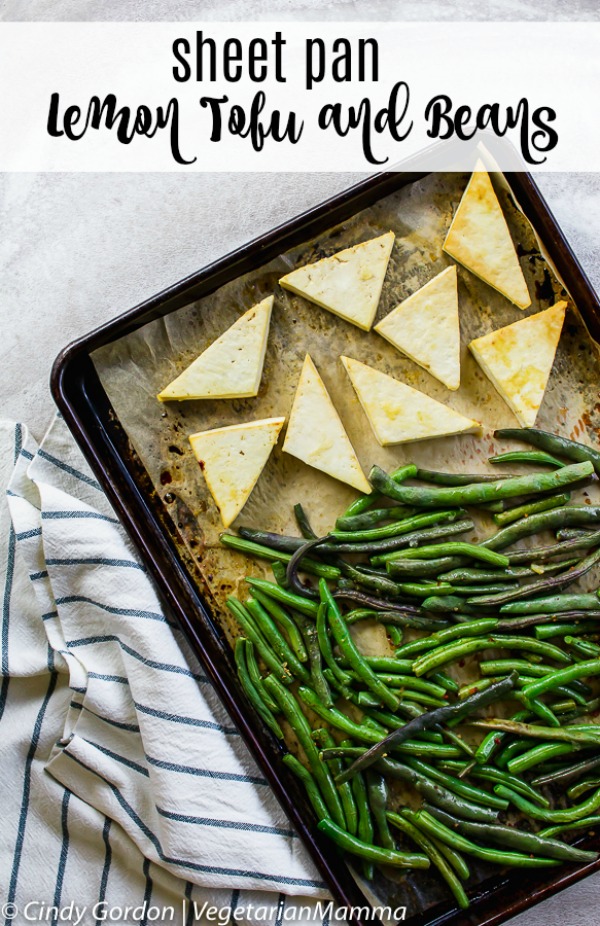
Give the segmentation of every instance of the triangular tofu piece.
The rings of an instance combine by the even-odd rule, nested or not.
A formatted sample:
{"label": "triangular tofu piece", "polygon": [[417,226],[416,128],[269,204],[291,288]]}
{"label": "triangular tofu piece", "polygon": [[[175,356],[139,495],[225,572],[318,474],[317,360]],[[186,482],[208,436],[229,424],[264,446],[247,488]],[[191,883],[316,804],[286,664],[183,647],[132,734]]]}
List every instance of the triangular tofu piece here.
{"label": "triangular tofu piece", "polygon": [[311,466],[367,494],[373,491],[362,470],[352,445],[324,384],[310,356],[306,356],[293,402],[282,451],[289,453]]}
{"label": "triangular tofu piece", "polygon": [[521,309],[527,308],[532,302],[506,221],[489,176],[481,161],[479,160],[464,193],[447,235],[443,248],[448,254],[502,294]]}
{"label": "triangular tofu piece", "polygon": [[523,427],[533,427],[545,392],[552,367],[564,320],[567,302],[561,301],[545,311],[535,314],[472,341],[469,346],[475,358],[498,392],[511,409]]}
{"label": "triangular tofu piece", "polygon": [[276,442],[285,418],[277,417],[200,432],[189,437],[192,448],[205,478],[207,485],[220,513],[225,529],[233,522],[242,509],[256,484]]}
{"label": "triangular tofu piece", "polygon": [[479,422],[465,417],[452,409],[390,376],[354,359],[342,356],[342,360],[363,409],[380,444],[385,446],[407,442],[478,431],[482,428]]}
{"label": "triangular tofu piece", "polygon": [[268,337],[270,320],[274,297],[269,296],[246,312],[214,342],[156,397],[161,401],[212,398],[238,398],[256,396],[260,385]]}
{"label": "triangular tofu piece", "polygon": [[447,268],[406,299],[376,325],[374,330],[443,383],[448,389],[457,390],[460,384],[460,334],[458,309],[457,273],[454,265]]}
{"label": "triangular tofu piece", "polygon": [[375,317],[394,240],[394,233],[390,231],[382,236],[368,240],[311,264],[296,269],[279,280],[281,286],[330,311],[366,331],[370,330]]}

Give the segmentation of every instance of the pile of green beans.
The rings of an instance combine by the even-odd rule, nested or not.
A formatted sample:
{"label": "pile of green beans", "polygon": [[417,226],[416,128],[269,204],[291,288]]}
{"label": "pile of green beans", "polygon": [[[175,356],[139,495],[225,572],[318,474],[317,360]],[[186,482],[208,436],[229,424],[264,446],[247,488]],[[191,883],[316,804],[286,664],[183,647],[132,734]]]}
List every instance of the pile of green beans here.
{"label": "pile of green beans", "polygon": [[[347,853],[357,858],[367,881],[390,868],[429,868],[444,880],[460,908],[468,907],[468,855],[504,867],[548,867],[563,863],[586,864],[598,856],[562,840],[563,834],[579,835],[600,821],[600,738],[598,684],[600,673],[600,589],[590,589],[600,561],[600,509],[570,496],[600,473],[600,452],[537,429],[497,432],[534,447],[490,458],[493,464],[527,464],[527,475],[470,475],[434,472],[409,464],[388,475],[375,466],[369,476],[374,491],[355,500],[323,538],[316,535],[304,506],[294,506],[300,537],[246,527],[220,538],[227,548],[271,564],[274,580],[248,577],[245,601],[232,597],[227,602],[238,629],[234,652],[241,689],[263,724],[281,744],[284,764],[301,783],[321,831]],[[386,652],[365,651],[363,629],[386,634]],[[475,523],[482,524],[485,536],[477,537]],[[576,585],[585,574],[588,590]]]}

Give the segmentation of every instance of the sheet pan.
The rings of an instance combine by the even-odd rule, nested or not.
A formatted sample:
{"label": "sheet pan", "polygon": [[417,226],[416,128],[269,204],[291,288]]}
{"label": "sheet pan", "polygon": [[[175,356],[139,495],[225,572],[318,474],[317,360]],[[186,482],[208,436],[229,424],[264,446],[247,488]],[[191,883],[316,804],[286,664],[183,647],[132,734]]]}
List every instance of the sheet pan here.
{"label": "sheet pan", "polygon": [[[239,590],[249,562],[218,547],[219,520],[187,445],[187,433],[220,424],[288,412],[303,356],[308,348],[317,363],[366,469],[374,462],[388,468],[406,459],[452,469],[483,469],[495,427],[514,424],[514,419],[466,352],[469,339],[522,316],[520,312],[467,272],[459,269],[462,337],[463,384],[453,395],[375,334],[367,334],[279,289],[275,281],[288,269],[392,228],[397,237],[379,315],[451,262],[441,251],[442,241],[467,179],[464,175],[386,174],[373,178],[177,285],[66,349],[53,370],[53,389],[57,402],[222,697],[339,902],[362,906],[361,892],[334,848],[316,832],[303,794],[280,762],[278,748],[247,709],[238,689],[228,640],[234,631],[222,606],[225,595]],[[599,425],[599,355],[592,336],[598,337],[600,314],[595,296],[529,176],[521,174],[495,178],[532,295],[532,313],[568,295],[569,309],[553,375],[539,418],[540,425],[593,442]],[[238,402],[157,403],[156,392],[245,309],[274,290],[277,297],[263,381],[258,397]],[[376,443],[337,358],[341,352],[373,364],[484,423],[484,438],[461,437],[383,450]],[[375,883],[370,899],[395,906],[406,903],[410,923],[496,923],[592,869],[560,869],[558,875],[485,875],[470,911],[458,914],[432,878],[412,878],[397,886]],[[238,522],[288,531],[293,503],[306,500],[317,530],[326,530],[353,492],[276,451]]]}

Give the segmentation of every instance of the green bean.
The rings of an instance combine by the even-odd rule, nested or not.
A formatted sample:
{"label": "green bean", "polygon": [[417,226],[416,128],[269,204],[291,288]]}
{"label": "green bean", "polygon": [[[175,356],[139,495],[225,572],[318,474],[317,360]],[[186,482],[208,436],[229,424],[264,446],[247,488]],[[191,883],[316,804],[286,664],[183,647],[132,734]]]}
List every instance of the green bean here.
{"label": "green bean", "polygon": [[553,495],[517,506],[496,514],[493,517],[494,522],[499,526],[506,526],[524,517],[528,517],[532,515],[566,505],[571,497],[569,492],[554,494]]}
{"label": "green bean", "polygon": [[251,616],[237,599],[229,597],[226,602],[228,607],[241,627],[245,637],[252,641],[258,654],[268,668],[282,681],[286,684],[291,684],[293,678],[290,672],[281,662],[254,624]]}
{"label": "green bean", "polygon": [[[374,502],[381,499],[380,493],[376,492],[371,492],[370,494],[359,496],[346,510],[342,516],[342,518],[352,517],[362,513],[371,507]],[[390,478],[398,482],[401,482],[416,475],[417,469],[414,464],[409,464],[400,467],[390,474]]]}
{"label": "green bean", "polygon": [[[505,660],[480,661],[479,668],[480,673],[485,676],[493,675],[494,676],[506,674],[511,671],[520,672],[519,685],[523,684],[523,679],[527,677],[527,684],[534,680],[530,676],[535,678],[542,677],[557,671],[549,666],[534,665],[524,660],[509,659]],[[581,705],[586,703],[584,695],[579,691],[567,686],[557,686],[556,692],[574,699]]]}
{"label": "green bean", "polygon": [[244,653],[249,676],[252,683],[257,690],[260,696],[269,710],[273,712],[277,711],[277,706],[265,690],[262,677],[260,671],[256,658],[254,645],[250,640],[246,640]]}
{"label": "green bean", "polygon": [[600,454],[591,447],[557,435],[535,428],[528,428],[524,429],[500,429],[495,432],[494,436],[501,439],[516,439],[550,453],[559,455],[575,462],[590,461],[596,471],[600,476]]}
{"label": "green bean", "polygon": [[562,541],[574,539],[579,539],[586,536],[589,536],[590,533],[594,532],[592,528],[586,527],[572,528],[566,527],[568,528],[560,528],[556,530],[555,535],[557,540]]}
{"label": "green bean", "polygon": [[324,763],[320,760],[316,746],[312,740],[310,727],[295,698],[289,691],[280,684],[274,676],[270,675],[265,680],[265,685],[269,693],[277,703],[280,709],[296,736],[300,745],[304,751],[310,767],[333,820],[341,826],[345,825],[344,815],[339,795],[328,770]]}
{"label": "green bean", "polygon": [[326,604],[329,623],[333,635],[337,643],[341,653],[368,688],[381,699],[383,703],[393,711],[397,709],[399,702],[397,697],[389,688],[379,681],[376,675],[364,659],[357,648],[350,634],[336,602],[332,596],[325,581],[321,580],[318,584],[322,602]]}
{"label": "green bean", "polygon": [[462,836],[509,847],[525,854],[534,854],[558,860],[582,863],[593,861],[598,857],[598,853],[585,851],[556,840],[549,839],[508,826],[483,824],[456,819],[445,812],[434,807],[427,808],[426,812],[451,830],[457,832]]}
{"label": "green bean", "polygon": [[250,598],[246,602],[246,607],[254,619],[258,628],[283,664],[294,675],[305,682],[309,682],[309,673],[297,657],[285,639],[279,631],[266,609],[255,599]]}
{"label": "green bean", "polygon": [[[420,739],[438,742],[445,740],[470,757],[474,756],[474,751],[460,736],[449,729],[438,724],[431,729],[435,732],[423,731],[417,735]],[[403,721],[394,715],[378,709],[372,709],[377,706],[366,700],[370,695],[365,692],[360,692],[357,699],[359,706],[368,706],[369,714],[386,726],[390,730],[403,726]],[[398,713],[402,714],[410,720],[420,716],[425,712],[419,705],[403,700],[400,705]],[[407,692],[412,696],[413,692]]]}
{"label": "green bean", "polygon": [[355,584],[371,590],[383,595],[398,598],[400,594],[398,585],[394,582],[382,574],[378,573],[370,572],[359,566],[354,566],[349,563],[345,562],[342,565],[344,575],[352,579]]}
{"label": "green bean", "polygon": [[331,706],[333,702],[330,686],[324,675],[316,625],[304,615],[296,612],[295,617],[306,646],[309,661],[310,683],[321,701],[326,706]]}
{"label": "green bean", "polygon": [[455,745],[470,758],[474,758],[475,750],[466,742],[465,742],[460,734],[455,733],[450,728],[439,725],[439,727],[434,729],[439,729],[444,739],[447,739],[449,743]]}
{"label": "green bean", "polygon": [[[360,742],[367,744],[371,744],[379,742],[381,735],[368,727],[357,723],[341,711],[335,707],[325,707],[312,690],[304,686],[299,686],[298,693],[300,699],[316,714],[324,720],[331,726],[345,733]],[[341,777],[341,781],[346,780]]]}
{"label": "green bean", "polygon": [[398,520],[409,517],[417,513],[417,509],[411,508],[404,506],[391,506],[383,508],[372,509],[360,514],[352,516],[343,516],[337,519],[335,525],[336,531],[351,531],[368,529],[385,520]]}
{"label": "green bean", "polygon": [[390,562],[394,562],[394,575],[398,578],[408,579],[417,577],[422,578],[433,577],[437,579],[438,574],[442,571],[452,569],[465,563],[464,557],[448,556],[443,556],[432,560],[420,559],[395,559]]}
{"label": "green bean", "polygon": [[579,579],[600,562],[600,549],[594,551],[581,561],[579,565],[571,567],[563,573],[548,578],[544,578],[521,586],[517,589],[495,595],[485,595],[466,599],[470,605],[490,606],[502,605],[520,598],[527,597],[540,591],[563,587]]}
{"label": "green bean", "polygon": [[[593,506],[573,506],[560,507],[524,517],[517,521],[502,528],[484,542],[486,548],[494,550],[503,549],[519,540],[547,530],[551,530],[563,526],[586,524],[597,525],[600,519],[600,508]],[[569,542],[573,544],[590,540],[590,536]]]}
{"label": "green bean", "polygon": [[[510,591],[516,587],[514,582],[502,583],[488,584],[483,587],[480,585],[469,585],[449,586],[453,590],[449,593],[457,596],[470,596],[479,595],[483,593],[488,594],[504,593]],[[440,582],[440,587],[443,587],[443,583]]]}
{"label": "green bean", "polygon": [[329,812],[316,783],[309,771],[302,765],[296,757],[289,753],[282,756],[282,761],[304,785],[309,800],[314,810],[318,820],[329,818]]}
{"label": "green bean", "polygon": [[248,699],[267,727],[271,730],[278,739],[283,739],[283,733],[279,725],[261,695],[260,689],[257,689],[252,682],[248,670],[245,653],[245,645],[247,641],[243,637],[239,637],[236,641],[234,653],[238,672],[238,675],[242,688]]}
{"label": "green bean", "polygon": [[567,684],[571,681],[578,679],[600,674],[600,659],[596,659],[578,663],[565,669],[560,670],[547,675],[533,683],[524,690],[527,697],[536,697],[551,690],[557,685]]}
{"label": "green bean", "polygon": [[403,637],[403,632],[401,628],[394,623],[386,623],[384,626],[388,640],[393,647],[398,648],[402,645]]}
{"label": "green bean", "polygon": [[568,635],[565,639],[565,643],[570,646],[583,655],[592,657],[600,655],[600,647],[588,640],[579,639]]}
{"label": "green bean", "polygon": [[386,815],[390,823],[415,842],[418,847],[423,850],[432,863],[438,870],[441,876],[450,889],[459,907],[465,910],[469,905],[469,900],[458,878],[434,841],[417,827],[413,821],[413,816],[405,812],[402,816],[391,812]]}
{"label": "green bean", "polygon": [[307,515],[301,503],[297,503],[294,507],[294,512],[298,526],[302,534],[305,539],[315,539],[317,535],[312,528]]}
{"label": "green bean", "polygon": [[377,864],[388,865],[395,867],[425,869],[429,867],[429,859],[424,854],[413,854],[372,846],[351,835],[335,824],[332,820],[324,819],[318,823],[318,828],[340,847],[351,854],[364,858]]}
{"label": "green bean", "polygon": [[[338,790],[345,818],[347,831],[353,835],[360,835],[358,832],[358,813],[352,790],[349,783],[338,785]],[[334,748],[336,744],[332,736],[327,730],[321,728],[313,731],[313,739],[320,749],[329,748]],[[331,770],[334,775],[340,773],[343,769],[342,760],[338,759],[331,762]]]}
{"label": "green bean", "polygon": [[484,678],[473,682],[466,683],[459,688],[458,698],[463,701],[465,697],[485,690],[499,679]]}
{"label": "green bean", "polygon": [[340,668],[334,656],[328,632],[327,618],[328,606],[326,602],[321,602],[317,615],[316,628],[318,641],[320,652],[327,666],[335,678],[339,681],[342,686],[348,686],[351,682],[351,676]]}
{"label": "green bean", "polygon": [[[423,692],[441,700],[445,699],[447,696],[445,689],[433,682],[423,679],[418,679],[411,675],[391,673],[387,674],[383,673],[377,673],[377,676],[383,683],[391,688],[396,688],[409,689],[412,697],[412,691]],[[360,676],[356,673],[352,673],[353,678],[360,680]]]}
{"label": "green bean", "polygon": [[[372,531],[360,532],[365,539],[353,539],[359,532],[343,534],[334,542],[325,538],[318,544],[322,555],[337,555],[342,553],[375,554],[372,561],[374,565],[381,565],[398,550],[405,547],[413,547],[423,543],[464,532],[473,528],[475,524],[469,519],[464,519],[438,524],[434,527],[426,528],[400,530],[404,522],[392,525],[377,530],[389,532],[389,536],[380,539],[376,537],[368,538]],[[271,534],[240,528],[240,534],[250,541],[255,539],[272,548],[284,550],[286,554],[294,552],[302,547],[306,541],[301,538]],[[417,518],[433,518],[433,515],[421,515]],[[250,534],[257,534],[255,538]]]}
{"label": "green bean", "polygon": [[541,624],[535,627],[536,638],[542,640],[551,639],[558,636],[563,637],[570,634],[575,633],[582,629],[581,624],[581,620],[570,623],[557,623]]}
{"label": "green bean", "polygon": [[398,485],[378,466],[373,467],[369,476],[369,480],[375,489],[393,500],[416,507],[439,508],[448,505],[461,506],[504,499],[529,494],[555,491],[579,481],[592,474],[594,467],[589,461],[563,467],[553,472],[514,477],[494,482],[472,484],[456,488],[450,487],[431,488],[411,487],[402,484]]}
{"label": "green bean", "polygon": [[[220,541],[225,546],[253,557],[288,563],[292,560],[292,554],[274,550],[268,547],[231,534],[221,534]],[[309,558],[303,558],[301,567],[304,572],[334,580],[340,577],[340,572],[337,567],[325,564]]]}
{"label": "green bean", "polygon": [[271,562],[271,570],[276,583],[280,588],[286,590],[290,588],[287,579],[286,569],[282,562],[276,561]]}
{"label": "green bean", "polygon": [[[238,538],[250,544],[257,544],[278,553],[292,554],[304,546],[306,542],[306,538],[288,535],[284,535],[277,533],[243,526],[238,529]],[[285,557],[281,560],[278,554],[277,559],[285,562]],[[249,555],[252,555],[252,550],[248,549]]]}
{"label": "green bean", "polygon": [[441,574],[438,578],[455,585],[472,583],[483,584],[499,581],[516,581],[521,578],[532,578],[534,574],[551,573],[557,571],[564,567],[563,563],[552,563],[544,566],[540,566],[535,570],[530,567],[511,566],[501,569],[458,568]]}
{"label": "green bean", "polygon": [[341,517],[341,519],[352,518],[366,512],[377,500],[381,498],[380,493],[372,492],[368,495],[362,495],[350,504]]}
{"label": "green bean", "polygon": [[[438,698],[419,691],[407,690],[407,694],[415,701],[426,706],[441,706],[445,703],[443,699]],[[361,706],[368,707],[381,707],[381,701],[374,695],[370,692],[359,692],[357,703]],[[389,715],[393,717],[394,713]]]}
{"label": "green bean", "polygon": [[500,608],[501,614],[547,613],[551,614],[574,610],[600,610],[600,601],[597,593],[589,594],[559,594],[535,599],[532,601],[507,603]]}
{"label": "green bean", "polygon": [[[470,869],[464,857],[457,851],[451,847],[433,837],[427,837],[423,832],[422,835],[430,840],[449,863],[460,879],[467,880],[470,876]],[[403,808],[400,815],[410,818],[414,815],[414,811]]]}
{"label": "green bean", "polygon": [[[529,710],[550,727],[560,727],[560,721],[554,712],[549,706],[539,699],[527,697],[524,691],[519,691],[515,693],[515,697],[525,708]],[[523,682],[519,680],[519,688]]]}
{"label": "green bean", "polygon": [[468,623],[456,625],[449,627],[404,645],[399,652],[400,658],[407,658],[423,651],[433,649],[459,637],[470,636],[478,636],[494,630],[498,622],[496,618],[483,618]]}
{"label": "green bean", "polygon": [[356,544],[353,550],[348,549],[347,552],[363,552],[372,553],[370,561],[373,566],[384,566],[389,562],[395,560],[397,552],[403,548],[416,548],[426,545],[433,541],[439,540],[465,532],[474,528],[474,522],[467,517],[450,523],[442,524],[433,527],[419,529],[395,538],[377,542],[373,541],[370,545]]}
{"label": "green bean", "polygon": [[575,716],[580,716],[582,713],[585,714],[588,708],[583,709],[579,707],[577,701],[572,698],[566,698],[563,700],[558,702],[554,702],[552,706],[556,714],[561,714],[561,722],[565,721],[569,722]]}
{"label": "green bean", "polygon": [[573,785],[568,789],[567,794],[569,799],[574,800],[581,796],[588,791],[592,789],[598,789],[600,786],[600,779],[596,777],[590,779],[586,779]]}
{"label": "green bean", "polygon": [[521,673],[525,673],[531,676],[541,677],[556,671],[554,667],[545,665],[533,664],[527,660],[509,658],[511,659],[504,659],[484,660],[479,663],[479,671],[484,675],[501,675],[506,674],[511,671],[515,671]]}
{"label": "green bean", "polygon": [[253,596],[279,625],[280,624],[286,631],[291,645],[298,659],[302,662],[307,662],[308,656],[302,636],[302,635],[293,619],[290,616],[276,601],[265,594],[259,588],[253,589]]}
{"label": "green bean", "polygon": [[476,609],[467,604],[465,599],[457,595],[441,595],[439,596],[433,596],[423,601],[421,607],[425,610],[440,613],[445,613],[450,612],[455,615],[459,615],[464,618],[465,623],[469,622],[469,615],[474,615],[481,612],[482,609]]}
{"label": "green bean", "polygon": [[454,593],[455,589],[450,585],[446,583],[439,583],[438,585],[411,583],[402,583],[398,585],[400,594],[415,597],[419,597],[425,599],[437,595],[450,595]]}
{"label": "green bean", "polygon": [[565,464],[551,455],[541,451],[512,451],[488,458],[488,462],[494,464],[503,464],[511,462],[525,463],[530,464],[549,465],[558,468],[562,468]]}
{"label": "green bean", "polygon": [[[367,729],[380,737],[388,734],[388,727],[375,716],[378,711],[372,710],[365,710],[359,724],[361,729]],[[391,718],[396,715],[390,714]],[[361,692],[358,697],[364,693]]]}
{"label": "green bean", "polygon": [[498,795],[507,799],[519,810],[525,813],[534,819],[551,824],[570,823],[579,820],[596,812],[600,807],[600,789],[580,804],[566,809],[543,809],[533,804],[521,795],[502,785],[497,785],[494,790]]}
{"label": "green bean", "polygon": [[[455,759],[458,754],[458,750],[443,746],[436,742],[420,741],[415,740],[409,743],[405,743],[399,748],[399,752],[403,752],[407,755],[413,755],[417,757],[421,757],[425,755],[432,759],[448,761]],[[329,761],[332,758],[357,758],[366,753],[366,748],[362,746],[355,747],[337,747],[334,749],[323,750],[322,756],[325,761]],[[372,711],[373,715],[380,712]],[[383,765],[380,770],[385,771]],[[396,717],[396,723],[400,722]]]}
{"label": "green bean", "polygon": [[379,840],[384,848],[395,849],[395,844],[390,832],[386,814],[388,797],[388,787],[384,777],[370,769],[366,775],[366,781],[368,801],[378,832]]}
{"label": "green bean", "polygon": [[517,677],[515,672],[485,692],[478,694],[459,703],[435,709],[410,721],[400,729],[396,730],[353,763],[343,776],[347,780],[357,771],[367,768],[392,748],[396,747],[416,733],[446,722],[453,718],[457,719],[468,716],[472,712],[501,698],[513,689]]}
{"label": "green bean", "polygon": [[537,634],[537,627],[544,622],[553,619],[551,615],[533,615],[511,616],[499,620],[496,628],[497,632],[507,632],[512,634],[516,630],[521,630],[533,627],[537,638],[541,640],[545,638]]}
{"label": "green bean", "polygon": [[482,650],[498,648],[505,648],[533,652],[562,663],[569,663],[569,657],[559,648],[545,641],[539,641],[532,638],[507,636],[490,635],[483,639],[477,637],[473,639],[460,639],[447,646],[441,647],[425,654],[419,658],[413,663],[412,670],[416,676],[420,676],[444,664],[461,659],[466,656]]}
{"label": "green bean", "polygon": [[385,610],[381,611],[372,609],[357,609],[346,614],[345,619],[348,625],[355,623],[361,620],[370,619],[388,625],[397,625],[400,627],[409,627],[414,629],[427,630],[436,630],[445,626],[445,622],[440,620],[410,613],[403,613],[398,610]]}
{"label": "green bean", "polygon": [[429,674],[429,680],[443,688],[450,693],[457,693],[459,689],[457,682],[445,673],[441,671],[439,671]]}
{"label": "green bean", "polygon": [[491,729],[520,734],[526,737],[539,738],[551,741],[559,741],[572,743],[580,745],[600,745],[600,728],[593,725],[573,725],[556,729],[537,725],[518,722],[497,718],[489,720],[471,722],[471,725],[481,729]]}
{"label": "green bean", "polygon": [[[486,763],[498,749],[506,735],[493,730],[484,737],[475,752],[475,762],[481,765]],[[526,713],[528,717],[529,712]]]}
{"label": "green bean", "polygon": [[[368,656],[363,658],[370,668],[376,672],[397,672],[403,674],[409,674],[412,670],[412,661],[395,657],[376,657]],[[350,664],[342,659],[341,663],[344,667]]]}
{"label": "green bean", "polygon": [[494,483],[501,479],[513,478],[510,474],[502,475],[480,473],[476,474],[466,474],[438,472],[425,469],[419,468],[416,474],[417,479],[437,485],[452,487],[463,486],[478,483]]}
{"label": "green bean", "polygon": [[246,582],[253,590],[258,589],[276,601],[288,606],[310,617],[316,618],[318,606],[316,602],[307,599],[293,593],[267,580],[247,577]]}
{"label": "green bean", "polygon": [[[503,770],[488,766],[477,766],[469,768],[468,775],[486,781],[505,784],[512,788],[515,791],[522,794],[542,806],[548,807],[549,803],[547,799],[534,790],[534,788],[524,781]],[[463,767],[463,772],[466,767],[464,762],[456,762],[451,760],[447,760],[439,764],[451,771],[455,770],[460,772],[459,765]]]}
{"label": "green bean", "polygon": [[387,611],[396,611],[400,614],[411,614],[415,616],[420,616],[420,608],[413,603],[402,602],[398,603],[372,595],[360,590],[354,589],[346,589],[340,587],[341,579],[337,588],[333,593],[333,597],[337,600],[347,600],[353,602],[366,608]]}
{"label": "green bean", "polygon": [[535,766],[555,757],[572,753],[574,750],[574,745],[566,743],[542,743],[517,756],[507,762],[507,767],[510,773],[517,775]]}
{"label": "green bean", "polygon": [[594,827],[600,824],[600,815],[590,815],[590,816],[581,820],[572,823],[553,826],[544,829],[540,831],[539,835],[546,838],[550,838],[558,835],[564,832],[577,830]]}
{"label": "green bean", "polygon": [[425,763],[421,759],[407,758],[406,763],[409,767],[422,774],[433,781],[442,785],[448,790],[477,804],[493,808],[497,810],[506,810],[509,806],[508,801],[502,799],[481,789],[471,785],[456,777],[446,774],[438,769]]}
{"label": "green bean", "polygon": [[452,746],[419,739],[406,741],[399,746],[394,748],[394,752],[396,752],[404,757],[428,758],[435,761],[449,759],[454,759],[461,755],[458,749]]}
{"label": "green bean", "polygon": [[381,758],[377,761],[376,768],[387,776],[410,784],[423,797],[430,802],[462,817],[482,822],[494,822],[497,818],[497,812],[491,808],[482,806],[456,794],[437,782],[432,781],[428,777],[404,764],[388,758]]}
{"label": "green bean", "polygon": [[585,536],[547,546],[528,548],[514,552],[507,553],[511,566],[516,566],[522,563],[532,563],[531,567],[533,571],[548,559],[567,556],[562,562],[555,564],[558,570],[559,565],[563,569],[566,565],[570,565],[578,559],[569,558],[568,554],[581,550],[598,547],[600,540],[600,531],[590,532]]}
{"label": "green bean", "polygon": [[420,824],[427,833],[439,839],[457,849],[482,860],[505,866],[513,866],[525,868],[548,867],[557,865],[558,861],[554,859],[544,858],[519,853],[488,849],[480,846],[463,837],[453,829],[449,829],[425,811],[421,810],[416,815]]}
{"label": "green bean", "polygon": [[447,556],[457,556],[481,560],[496,566],[505,567],[509,565],[507,557],[503,555],[477,545],[459,541],[449,542],[441,544],[433,544],[415,549],[405,549],[397,552],[394,559],[387,563],[388,571],[394,576],[394,568],[399,559],[436,559]]}
{"label": "green bean", "polygon": [[[358,815],[357,836],[364,844],[373,844],[374,840],[374,830],[370,807],[368,801],[366,785],[362,775],[355,776],[350,784],[346,783],[351,788]],[[374,875],[373,865],[372,861],[363,861],[363,875],[366,880],[372,880]]]}
{"label": "green bean", "polygon": [[[585,707],[578,706],[573,709],[569,709],[561,715],[561,723],[565,725],[574,726],[573,721],[579,718],[584,718],[594,714],[600,710],[600,697],[595,698],[587,701]],[[559,706],[555,706],[557,711]]]}
{"label": "green bean", "polygon": [[404,534],[433,525],[450,521],[456,521],[462,514],[461,509],[450,509],[425,514],[421,513],[388,525],[360,531],[332,531],[329,536],[333,541],[342,543],[376,541]]}
{"label": "green bean", "polygon": [[[332,748],[322,749],[321,756],[324,762],[329,762],[333,759],[338,759],[355,758],[361,756],[366,751],[366,747],[360,746],[340,746],[342,745]],[[347,739],[345,742],[349,742]]]}

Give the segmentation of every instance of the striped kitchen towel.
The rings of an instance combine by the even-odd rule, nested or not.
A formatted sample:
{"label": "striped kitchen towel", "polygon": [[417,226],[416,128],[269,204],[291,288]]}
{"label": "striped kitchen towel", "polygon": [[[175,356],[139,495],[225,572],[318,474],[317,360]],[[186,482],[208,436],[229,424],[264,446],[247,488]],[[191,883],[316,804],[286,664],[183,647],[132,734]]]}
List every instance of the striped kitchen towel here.
{"label": "striped kitchen towel", "polygon": [[[42,867],[45,833],[52,829],[61,846],[57,863],[65,880],[70,845],[72,873],[78,872],[79,886],[90,874],[96,893],[102,890],[104,868],[113,852],[108,833],[123,846],[122,865],[139,857],[146,891],[149,881],[182,896],[218,897],[275,890],[280,895],[327,898],[326,889],[177,627],[163,611],[151,581],[59,416],[38,449],[20,425],[0,426],[3,486],[12,468],[6,496],[10,516],[0,526],[0,567],[4,573],[0,710],[4,744],[12,742],[11,761],[0,768],[2,791],[19,792],[13,824],[1,867],[7,896],[15,902],[27,864]],[[77,841],[103,857],[101,870],[74,865],[73,847]]]}

